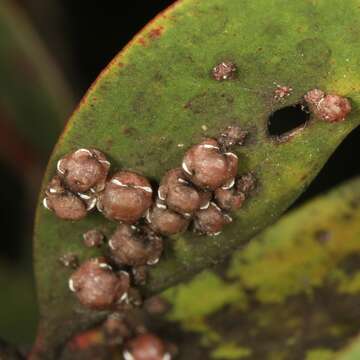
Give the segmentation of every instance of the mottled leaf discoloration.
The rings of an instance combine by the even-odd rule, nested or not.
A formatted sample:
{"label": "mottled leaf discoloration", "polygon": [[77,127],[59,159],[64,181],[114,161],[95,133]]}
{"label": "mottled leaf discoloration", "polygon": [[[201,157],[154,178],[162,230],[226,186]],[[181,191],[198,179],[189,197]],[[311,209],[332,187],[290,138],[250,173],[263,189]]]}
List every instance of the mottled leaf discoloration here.
{"label": "mottled leaf discoloration", "polygon": [[358,310],[360,302],[360,240],[360,180],[356,179],[325,195],[286,216],[276,224],[252,240],[247,248],[234,254],[226,271],[205,271],[188,283],[167,290],[163,296],[173,305],[166,318],[182,326],[183,331],[198,333],[201,337],[198,347],[205,346],[216,360],[216,354],[224,351],[224,342],[233,344],[221,358],[232,359],[237,349],[248,348],[246,359],[262,359],[303,360],[334,359],[334,355],[357,333],[360,323],[360,314]]}

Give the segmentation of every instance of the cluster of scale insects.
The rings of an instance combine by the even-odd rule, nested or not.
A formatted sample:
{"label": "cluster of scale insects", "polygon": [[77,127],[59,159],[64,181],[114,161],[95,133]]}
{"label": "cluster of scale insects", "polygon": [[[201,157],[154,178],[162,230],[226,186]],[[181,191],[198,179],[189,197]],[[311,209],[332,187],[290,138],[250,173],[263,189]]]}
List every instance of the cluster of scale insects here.
{"label": "cluster of scale insects", "polygon": [[[69,254],[61,257],[61,262],[66,266],[76,268],[69,280],[69,288],[76,296],[81,304],[93,310],[108,310],[122,312],[135,306],[141,305],[142,300],[138,290],[133,285],[145,284],[147,267],[155,265],[159,260],[163,250],[164,237],[184,232],[190,227],[199,234],[213,236],[219,235],[224,226],[232,221],[229,213],[241,207],[247,195],[255,186],[254,177],[251,173],[238,177],[238,157],[230,150],[235,146],[243,144],[247,133],[237,126],[229,126],[216,138],[205,138],[200,143],[193,146],[185,153],[181,167],[169,170],[162,179],[156,193],[146,177],[132,171],[124,170],[118,171],[110,175],[110,163],[101,151],[94,149],[79,149],[65,156],[58,161],[56,174],[50,182],[45,192],[44,206],[55,213],[57,217],[66,220],[79,220],[84,218],[88,212],[96,208],[107,218],[118,223],[116,230],[107,240],[109,256],[92,258],[78,265],[76,256]],[[104,242],[104,236],[98,229],[93,229],[83,234],[84,244],[89,247],[100,247]],[[148,336],[147,341],[140,337],[140,343],[148,344],[155,341],[154,335],[142,334],[138,336]],[[138,359],[131,354],[135,351],[125,350],[126,359]],[[162,359],[172,358],[168,352],[164,352]]]}
{"label": "cluster of scale insects", "polygon": [[[79,220],[84,218],[88,212],[95,208],[107,218],[118,223],[117,229],[109,239],[108,245],[110,256],[93,258],[86,261],[79,266],[74,256],[64,256],[60,259],[65,265],[77,268],[69,280],[70,291],[74,292],[81,304],[93,310],[110,310],[119,313],[134,306],[139,306],[142,302],[139,292],[132,284],[143,285],[146,281],[147,267],[155,265],[159,260],[163,250],[164,237],[173,235],[186,231],[190,227],[199,234],[213,236],[220,234],[223,228],[232,221],[231,212],[240,208],[249,194],[255,187],[255,178],[251,172],[238,177],[238,157],[232,150],[235,146],[242,145],[248,133],[235,125],[227,127],[217,138],[206,138],[186,151],[180,168],[170,169],[162,179],[158,187],[156,197],[149,180],[136,172],[125,170],[117,171],[109,177],[110,163],[101,151],[94,149],[80,149],[67,155],[58,161],[56,174],[47,187],[43,203],[46,208],[53,211],[59,218],[67,220]],[[326,94],[322,90],[315,89],[308,92],[304,97],[304,101],[317,118],[330,122],[343,121],[352,108],[349,100],[338,95]],[[163,341],[154,335],[145,332],[134,337],[128,341],[124,351],[125,360],[147,359],[146,352],[157,354],[152,358],[162,360],[171,359],[171,354]],[[232,63],[222,62],[213,69],[212,76],[218,81],[235,79],[236,66]],[[91,247],[100,247],[104,240],[104,236],[100,231],[93,229],[84,234],[84,245]],[[278,94],[282,87],[276,86],[275,97],[285,97],[284,93]],[[108,318],[108,324],[114,324],[119,317]],[[123,329],[123,322],[118,323],[118,328]]]}

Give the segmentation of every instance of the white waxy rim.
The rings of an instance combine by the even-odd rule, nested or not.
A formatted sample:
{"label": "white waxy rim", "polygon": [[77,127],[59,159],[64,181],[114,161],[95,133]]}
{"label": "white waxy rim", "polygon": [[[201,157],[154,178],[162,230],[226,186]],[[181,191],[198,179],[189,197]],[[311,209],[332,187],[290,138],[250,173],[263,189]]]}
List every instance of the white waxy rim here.
{"label": "white waxy rim", "polygon": [[62,175],[64,175],[65,171],[61,168],[61,164],[63,161],[63,159],[60,159],[57,163],[57,171]]}
{"label": "white waxy rim", "polygon": [[93,154],[90,150],[83,148],[79,149],[75,152],[75,155],[80,154],[78,153],[86,152],[88,155],[93,156]]}
{"label": "white waxy rim", "polygon": [[113,270],[111,266],[109,264],[105,263],[99,263],[99,267],[102,269],[106,269],[111,271]]}
{"label": "white waxy rim", "polygon": [[166,205],[159,202],[156,202],[156,207],[162,209],[167,209],[167,206]]}
{"label": "white waxy rim", "polygon": [[161,186],[158,190],[158,198],[163,201],[165,201],[165,197],[163,196],[161,190]]}
{"label": "white waxy rim", "polygon": [[123,352],[123,356],[125,360],[134,360],[134,358],[130,353],[130,352],[126,350],[124,351]]}
{"label": "white waxy rim", "polygon": [[76,292],[76,288],[75,290],[73,279],[70,278],[68,284],[69,288],[72,292]]}
{"label": "white waxy rim", "polygon": [[192,217],[192,214],[188,213],[184,213],[183,215],[184,217],[189,219],[190,218]]}
{"label": "white waxy rim", "polygon": [[119,302],[127,302],[128,300],[128,294],[126,291],[121,297],[119,300],[121,301]]}
{"label": "white waxy rim", "polygon": [[104,212],[103,208],[100,202],[98,200],[96,203],[97,210],[102,213]]}
{"label": "white waxy rim", "polygon": [[88,194],[78,192],[77,195],[82,199],[87,200],[91,199],[91,196],[87,195]]}
{"label": "white waxy rim", "polygon": [[225,218],[230,222],[234,221],[233,220],[231,216],[227,214],[224,214],[224,218]]}
{"label": "white waxy rim", "polygon": [[147,186],[127,185],[121,182],[120,180],[116,179],[112,179],[111,182],[112,183],[118,186],[129,188],[141,189],[142,190],[146,192],[151,193],[153,192],[152,188]]}
{"label": "white waxy rim", "polygon": [[232,188],[233,188],[233,187],[235,184],[235,178],[233,178],[230,183],[223,186],[222,187],[223,190],[228,190]]}
{"label": "white waxy rim", "polygon": [[182,168],[186,174],[187,173],[188,175],[192,175],[191,171],[189,170],[187,166],[185,161],[183,161],[182,164]]}
{"label": "white waxy rim", "polygon": [[316,106],[318,109],[323,101],[324,101],[325,97],[326,96],[323,96],[316,105]]}
{"label": "white waxy rim", "polygon": [[124,275],[129,278],[130,274],[129,276],[129,273],[123,270],[119,271],[119,275],[120,274]]}
{"label": "white waxy rim", "polygon": [[217,236],[221,234],[221,231],[211,234],[211,236]]}
{"label": "white waxy rim", "polygon": [[101,164],[105,164],[106,166],[110,167],[110,165],[111,165],[109,161],[105,160],[98,160]]}
{"label": "white waxy rim", "polygon": [[219,150],[219,147],[214,145],[208,144],[202,144],[199,146],[207,149],[214,149]]}
{"label": "white waxy rim", "polygon": [[48,205],[48,201],[46,197],[43,199],[43,205],[47,210],[51,210],[49,206]]}
{"label": "white waxy rim", "polygon": [[134,225],[132,225],[130,226],[132,230],[138,230],[138,228]]}
{"label": "white waxy rim", "polygon": [[146,192],[150,193],[154,192],[153,191],[151,187],[143,186],[131,186],[136,189],[140,189]]}
{"label": "white waxy rim", "polygon": [[146,213],[146,214],[145,218],[148,223],[149,223],[153,222],[151,220],[150,214],[150,210],[148,209]]}
{"label": "white waxy rim", "polygon": [[109,240],[108,244],[110,248],[110,249],[115,250],[116,248],[113,243],[113,242],[112,238],[111,240]]}
{"label": "white waxy rim", "polygon": [[178,181],[179,183],[188,185],[189,183],[189,182],[182,178],[178,178]]}
{"label": "white waxy rim", "polygon": [[57,192],[58,191],[54,188],[50,188],[49,191],[51,194],[56,194]]}
{"label": "white waxy rim", "polygon": [[170,353],[165,353],[162,360],[171,360],[171,357]]}
{"label": "white waxy rim", "polygon": [[204,210],[208,209],[210,205],[210,201],[209,200],[206,204],[201,207],[200,206],[200,210]]}
{"label": "white waxy rim", "polygon": [[88,203],[87,207],[87,211],[90,211],[91,210],[96,206],[97,200],[98,199],[94,198]]}
{"label": "white waxy rim", "polygon": [[221,209],[216,203],[212,202],[211,201],[211,205],[215,207],[217,210],[221,212],[222,210]]}
{"label": "white waxy rim", "polygon": [[238,159],[238,157],[235,153],[229,152],[225,153],[226,156],[231,156],[237,159]]}
{"label": "white waxy rim", "polygon": [[119,186],[124,187],[128,187],[127,185],[123,184],[120,180],[116,179],[112,179],[111,182],[111,183],[116,185]]}
{"label": "white waxy rim", "polygon": [[158,263],[160,259],[158,258],[156,259],[147,261],[147,265],[151,265],[150,266],[154,265]]}

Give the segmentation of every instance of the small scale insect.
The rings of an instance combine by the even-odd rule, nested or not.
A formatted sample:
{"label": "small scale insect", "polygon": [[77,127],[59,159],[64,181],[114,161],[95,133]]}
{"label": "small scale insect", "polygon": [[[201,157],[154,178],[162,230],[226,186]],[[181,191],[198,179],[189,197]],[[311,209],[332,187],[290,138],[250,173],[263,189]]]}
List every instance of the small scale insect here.
{"label": "small scale insect", "polygon": [[318,89],[313,89],[307,93],[304,97],[304,99],[308,106],[311,112],[313,112],[315,116],[322,120],[332,123],[333,122],[340,122],[345,120],[347,116],[351,111],[352,107],[350,102],[347,98],[334,94],[326,94],[322,91]]}
{"label": "small scale insect", "polygon": [[110,162],[108,161],[103,153],[95,149],[84,149],[79,149],[67,155],[58,161],[57,166],[57,170],[58,174],[62,179],[69,190],[76,193],[85,193],[90,191],[95,193],[104,190],[105,183],[110,167]]}
{"label": "small scale insect", "polygon": [[227,151],[231,149],[233,147],[237,145],[242,146],[248,134],[248,131],[243,131],[240,126],[232,125],[223,130],[217,138],[217,140],[220,146],[223,151]]}
{"label": "small scale insect", "polygon": [[215,199],[218,206],[222,209],[226,211],[235,211],[241,208],[246,198],[245,194],[241,192],[236,191],[235,187],[233,187],[229,189],[218,188],[215,192]]}
{"label": "small scale insect", "polygon": [[96,229],[92,229],[83,234],[83,241],[85,245],[86,246],[90,248],[93,247],[101,247],[104,241],[104,234],[100,231]]}
{"label": "small scale insect", "polygon": [[155,232],[165,236],[174,235],[186,231],[190,223],[190,219],[183,216],[169,209],[162,209],[155,206],[149,210],[147,214],[146,219],[149,225]]}
{"label": "small scale insect", "polygon": [[276,87],[274,91],[274,100],[276,101],[280,101],[280,102],[284,101],[286,97],[288,97],[292,94],[293,88],[292,88],[289,86],[284,85],[280,85],[274,82],[274,85],[276,85]]}
{"label": "small scale insect", "polygon": [[237,67],[234,62],[224,61],[215,66],[212,70],[212,75],[214,79],[218,81],[229,80],[234,79],[237,71]]}
{"label": "small scale insect", "polygon": [[59,259],[59,262],[66,267],[70,268],[75,269],[79,266],[79,261],[77,255],[76,255],[72,253],[68,253],[70,254],[66,254],[62,255]]}
{"label": "small scale insect", "polygon": [[125,345],[125,349],[123,355],[125,360],[171,360],[172,356],[167,350],[167,346],[162,339],[155,335],[150,333],[144,333],[146,334],[141,334],[134,338],[128,341]]}
{"label": "small scale insect", "polygon": [[256,179],[253,173],[250,172],[241,176],[237,179],[235,184],[236,188],[237,191],[240,192],[244,193],[246,195],[252,191],[256,188]]}
{"label": "small scale insect", "polygon": [[130,285],[130,278],[128,273],[122,271],[118,274],[114,272],[105,258],[100,257],[88,260],[82,264],[69,279],[69,287],[72,292],[74,292],[81,304],[91,309],[98,310],[108,310],[115,309],[127,300],[128,293]]}
{"label": "small scale insect", "polygon": [[232,220],[230,216],[222,211],[216,204],[212,202],[208,209],[198,211],[195,215],[194,223],[194,227],[195,231],[201,234],[205,235],[216,236],[220,234],[224,226],[232,222]]}
{"label": "small scale insect", "polygon": [[58,218],[65,220],[80,220],[86,217],[87,213],[89,209],[86,203],[82,199],[70,192],[66,190],[62,184],[61,179],[56,175],[50,182],[45,192],[45,196],[43,200],[43,206],[47,209],[53,211]]}
{"label": "small scale insect", "polygon": [[160,208],[162,204],[174,211],[186,217],[191,217],[195,211],[201,208],[207,207],[210,201],[211,193],[197,190],[186,178],[181,168],[177,168],[171,170],[166,173],[161,182],[158,191],[158,196],[159,200],[157,203]]}
{"label": "small scale insect", "polygon": [[113,220],[120,221],[131,224],[135,223],[142,217],[143,217],[152,204],[152,198],[153,192],[149,181],[144,177],[136,173],[129,171],[119,171],[113,175],[111,179],[107,183],[103,192],[99,196],[97,204],[98,210],[104,214],[108,218]]}
{"label": "small scale insect", "polygon": [[[144,265],[142,266],[136,266],[132,268],[132,272],[134,284],[136,285],[140,285],[142,286],[146,284],[147,277],[148,273],[148,266]],[[146,265],[155,265],[159,260],[159,258],[153,262]]]}
{"label": "small scale insect", "polygon": [[208,138],[204,140],[200,143],[191,147],[185,154],[182,164],[182,168],[187,178],[198,187],[206,191],[212,191],[224,185],[232,183],[237,173],[238,167],[238,159],[235,153],[230,152],[222,153],[219,145],[216,140]]}
{"label": "small scale insect", "polygon": [[137,266],[150,265],[156,263],[159,259],[163,250],[163,239],[147,226],[137,226],[125,224],[120,224],[117,228],[114,234],[110,237],[109,244],[111,254],[114,260],[121,265]]}
{"label": "small scale insect", "polygon": [[125,315],[118,312],[110,314],[103,324],[102,327],[102,332],[104,335],[106,343],[111,346],[118,345],[122,344],[124,341],[132,335],[132,329],[128,323]]}
{"label": "small scale insect", "polygon": [[153,296],[145,301],[144,304],[144,308],[149,314],[154,315],[162,315],[168,311],[170,309],[171,305],[164,299],[160,296]]}

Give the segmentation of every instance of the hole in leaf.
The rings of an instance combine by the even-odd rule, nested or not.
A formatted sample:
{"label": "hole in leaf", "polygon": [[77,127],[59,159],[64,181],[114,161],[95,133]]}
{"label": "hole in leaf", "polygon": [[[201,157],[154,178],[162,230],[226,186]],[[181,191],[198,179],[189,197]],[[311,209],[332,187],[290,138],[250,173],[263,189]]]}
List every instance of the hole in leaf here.
{"label": "hole in leaf", "polygon": [[273,112],[270,116],[268,120],[268,131],[270,135],[276,137],[280,137],[285,135],[291,132],[296,129],[303,127],[307,123],[310,118],[310,114],[304,106],[303,104],[297,104],[293,106],[288,106],[277,110]]}

